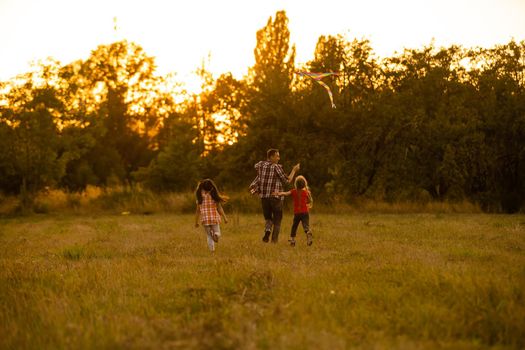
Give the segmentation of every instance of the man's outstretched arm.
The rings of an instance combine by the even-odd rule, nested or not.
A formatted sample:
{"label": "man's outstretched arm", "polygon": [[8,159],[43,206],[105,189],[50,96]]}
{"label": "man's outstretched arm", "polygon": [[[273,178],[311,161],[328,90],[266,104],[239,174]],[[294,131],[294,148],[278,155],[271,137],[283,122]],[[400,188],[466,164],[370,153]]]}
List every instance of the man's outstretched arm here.
{"label": "man's outstretched arm", "polygon": [[296,172],[300,169],[300,163],[297,163],[292,169],[289,175],[288,176],[288,183],[291,183],[294,177]]}

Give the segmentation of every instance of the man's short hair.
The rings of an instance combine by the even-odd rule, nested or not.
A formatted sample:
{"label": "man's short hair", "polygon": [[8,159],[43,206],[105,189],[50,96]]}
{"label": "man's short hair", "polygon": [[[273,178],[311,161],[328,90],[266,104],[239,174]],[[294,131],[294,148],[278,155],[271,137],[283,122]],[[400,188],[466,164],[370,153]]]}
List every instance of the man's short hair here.
{"label": "man's short hair", "polygon": [[277,149],[275,149],[271,148],[273,149],[268,149],[267,152],[267,159],[269,159],[277,153],[280,151]]}

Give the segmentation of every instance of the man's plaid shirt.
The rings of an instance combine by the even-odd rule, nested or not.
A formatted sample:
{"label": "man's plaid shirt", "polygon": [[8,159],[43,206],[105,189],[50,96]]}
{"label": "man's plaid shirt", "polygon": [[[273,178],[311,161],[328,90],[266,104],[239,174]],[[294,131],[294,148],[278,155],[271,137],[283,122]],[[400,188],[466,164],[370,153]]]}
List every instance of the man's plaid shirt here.
{"label": "man's plaid shirt", "polygon": [[258,193],[261,198],[270,198],[274,192],[283,192],[283,183],[288,183],[288,178],[280,164],[275,164],[269,161],[261,161],[254,165],[257,172],[257,175],[250,185],[249,188],[252,193]]}

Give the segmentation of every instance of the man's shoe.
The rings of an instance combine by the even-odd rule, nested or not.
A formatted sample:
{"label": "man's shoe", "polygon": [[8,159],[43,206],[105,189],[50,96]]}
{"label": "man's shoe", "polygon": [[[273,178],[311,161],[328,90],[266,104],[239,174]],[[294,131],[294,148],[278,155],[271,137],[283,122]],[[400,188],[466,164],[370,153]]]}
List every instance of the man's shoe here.
{"label": "man's shoe", "polygon": [[295,247],[296,243],[295,239],[294,238],[290,238],[292,239],[289,239],[289,242],[292,247]]}
{"label": "man's shoe", "polygon": [[271,231],[266,231],[262,239],[263,242],[267,243],[269,242],[270,232]]}

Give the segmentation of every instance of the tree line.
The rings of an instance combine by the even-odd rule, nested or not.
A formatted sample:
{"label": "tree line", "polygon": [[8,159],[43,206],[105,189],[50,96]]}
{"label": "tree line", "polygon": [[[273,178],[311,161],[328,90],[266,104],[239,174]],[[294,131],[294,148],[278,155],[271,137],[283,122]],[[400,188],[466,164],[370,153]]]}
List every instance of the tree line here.
{"label": "tree line", "polygon": [[[377,58],[368,40],[349,40],[341,36],[320,36],[312,60],[300,68],[295,62],[295,47],[291,44],[286,13],[280,10],[256,33],[255,62],[244,78],[238,79],[227,73],[215,78],[203,67],[198,70],[203,82],[201,93],[187,93],[173,74],[155,75],[155,60],[136,43],[123,41],[97,47],[87,59],[65,64],[51,60],[42,63],[32,71],[0,83],[0,192],[20,195],[25,205],[30,206],[36,193],[49,185],[71,191],[83,191],[87,186],[140,185],[155,191],[188,191],[201,178],[212,177],[224,188],[245,190],[254,175],[253,164],[264,157],[268,148],[279,148],[286,170],[295,162],[301,162],[301,169],[318,198],[350,201],[362,197],[391,201],[406,200],[467,200],[478,203],[487,212],[517,212],[523,207],[525,196],[525,43],[513,41],[490,48],[435,47],[432,43],[422,48],[407,49],[388,58]],[[314,81],[295,75],[297,68],[318,72],[340,72],[323,80],[331,87],[337,108],[332,108],[325,90]]]}

